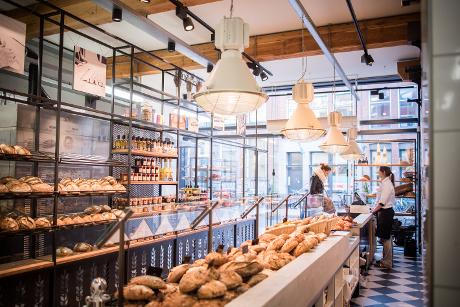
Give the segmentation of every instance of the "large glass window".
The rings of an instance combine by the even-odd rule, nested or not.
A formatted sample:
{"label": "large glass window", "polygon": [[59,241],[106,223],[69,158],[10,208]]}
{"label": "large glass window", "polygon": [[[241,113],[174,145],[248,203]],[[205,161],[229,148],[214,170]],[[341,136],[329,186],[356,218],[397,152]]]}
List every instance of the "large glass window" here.
{"label": "large glass window", "polygon": [[353,116],[354,114],[354,110],[353,101],[351,96],[350,93],[339,93],[335,94],[335,111],[341,112],[342,116]]}
{"label": "large glass window", "polygon": [[309,104],[310,107],[318,118],[322,117],[326,117],[329,115],[328,114],[329,94],[315,94],[314,100]]}
{"label": "large glass window", "polygon": [[302,177],[303,173],[302,156],[302,152],[287,152],[287,179],[288,193],[294,193],[302,189],[303,182]]}
{"label": "large glass window", "polygon": [[[399,90],[399,118],[416,118],[418,114],[417,105],[415,102],[407,102],[408,99],[417,99],[417,88],[404,88]],[[399,127],[414,127],[418,124],[414,123],[401,123]]]}
{"label": "large glass window", "polygon": [[379,119],[390,118],[391,114],[391,109],[390,90],[381,90],[377,92],[370,91],[370,97],[369,101],[370,105],[370,119]]}

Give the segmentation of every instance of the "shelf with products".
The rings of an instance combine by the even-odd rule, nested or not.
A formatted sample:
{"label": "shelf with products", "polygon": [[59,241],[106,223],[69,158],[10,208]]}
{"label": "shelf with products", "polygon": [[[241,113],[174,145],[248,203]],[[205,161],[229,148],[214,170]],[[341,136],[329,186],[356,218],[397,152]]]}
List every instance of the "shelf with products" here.
{"label": "shelf with products", "polygon": [[[175,154],[167,154],[151,152],[139,150],[131,150],[131,155],[136,156],[141,156],[159,158],[166,158],[177,159],[179,155]],[[126,149],[113,149],[111,154],[119,154],[126,155],[128,154],[128,150]]]}
{"label": "shelf with products", "polygon": [[412,167],[415,165],[411,164],[403,164],[399,163],[393,164],[361,164],[357,163],[359,164],[355,164],[355,166],[360,167],[378,167],[382,166],[395,167]]}
{"label": "shelf with products", "polygon": [[35,270],[39,270],[49,268],[53,268],[54,264],[51,259],[51,256],[47,257],[44,257],[27,259],[11,262],[0,264],[0,278],[4,278],[13,275],[29,272]]}
{"label": "shelf with products", "polygon": [[[129,183],[135,185],[177,185],[177,181],[132,181]],[[129,185],[128,181],[121,181],[121,184],[125,185]]]}

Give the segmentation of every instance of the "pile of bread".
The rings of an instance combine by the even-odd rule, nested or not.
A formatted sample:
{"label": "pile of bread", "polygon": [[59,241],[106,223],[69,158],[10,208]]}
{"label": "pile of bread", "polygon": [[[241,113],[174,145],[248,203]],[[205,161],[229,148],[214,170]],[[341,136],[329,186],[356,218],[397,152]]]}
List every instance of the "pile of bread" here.
{"label": "pile of bread", "polygon": [[342,230],[346,231],[350,230],[353,225],[353,218],[352,218],[349,216],[344,216],[342,217],[338,217],[336,223],[334,228],[333,226],[333,230]]}
{"label": "pile of bread", "polygon": [[99,205],[94,205],[85,209],[83,214],[65,215],[59,216],[57,220],[57,225],[60,226],[69,225],[73,225],[87,223],[92,223],[104,221],[113,220],[124,217],[124,211],[117,209],[112,209],[109,205],[105,205],[97,206]]}
{"label": "pile of bread", "polygon": [[31,154],[31,152],[26,148],[22,146],[17,145],[11,146],[13,145],[3,144],[4,143],[0,144],[0,153],[7,154],[15,155],[19,155],[30,156]]}
{"label": "pile of bread", "polygon": [[0,193],[18,193],[37,192],[52,193],[54,189],[51,185],[43,182],[40,178],[32,176],[27,176],[17,179],[11,176],[8,176],[0,178]]}
{"label": "pile of bread", "polygon": [[118,183],[114,177],[110,176],[107,176],[100,179],[83,179],[79,178],[77,179],[65,178],[60,181],[59,186],[59,191],[62,192],[76,193],[81,192],[125,192],[126,188],[122,184]]}
{"label": "pile of bread", "polygon": [[[122,210],[116,209],[111,209],[108,205],[98,206],[95,205],[85,209],[84,214],[66,215],[59,216],[57,220],[57,226],[72,225],[87,223],[92,223],[117,219],[122,218],[125,214]],[[32,229],[50,227],[52,226],[52,217],[42,217],[34,218],[27,216],[23,216],[15,217],[13,215],[0,217],[0,230],[3,231],[31,230]]]}
{"label": "pile of bread", "polygon": [[125,302],[124,306],[146,306],[150,307],[161,306],[188,306],[192,307],[207,306],[223,306],[227,303],[268,277],[275,271],[280,269],[299,256],[318,245],[321,241],[327,238],[327,234],[309,232],[308,224],[312,221],[308,218],[284,225],[280,225],[267,231],[256,240],[244,242],[239,248],[231,248],[226,253],[222,251],[209,253],[205,258],[197,260],[192,264],[183,264],[172,268],[165,283],[161,278],[147,275],[132,278],[128,285],[124,287],[123,291]]}
{"label": "pile of bread", "polygon": [[32,229],[50,227],[52,223],[51,220],[45,217],[33,218],[26,216],[21,216],[17,217],[11,216],[4,216],[0,218],[0,230],[5,231],[29,230]]}

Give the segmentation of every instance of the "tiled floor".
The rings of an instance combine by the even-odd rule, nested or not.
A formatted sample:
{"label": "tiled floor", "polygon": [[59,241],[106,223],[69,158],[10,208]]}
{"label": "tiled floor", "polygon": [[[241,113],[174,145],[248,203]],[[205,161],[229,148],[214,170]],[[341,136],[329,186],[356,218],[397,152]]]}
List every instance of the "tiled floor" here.
{"label": "tiled floor", "polygon": [[[420,259],[409,258],[404,256],[402,248],[394,247],[394,267],[390,270],[385,270],[372,266],[365,278],[367,280],[361,286],[359,296],[353,299],[351,306],[420,306],[424,306],[423,301],[424,296],[423,271],[422,263]],[[376,254],[381,256],[381,249],[378,249]]]}

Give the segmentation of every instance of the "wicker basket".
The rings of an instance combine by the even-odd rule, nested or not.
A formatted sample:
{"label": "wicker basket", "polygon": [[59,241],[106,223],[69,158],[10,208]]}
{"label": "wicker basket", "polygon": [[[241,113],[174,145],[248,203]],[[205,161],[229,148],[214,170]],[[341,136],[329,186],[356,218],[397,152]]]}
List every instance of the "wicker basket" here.
{"label": "wicker basket", "polygon": [[333,218],[328,220],[329,226],[329,230],[333,230],[337,228],[338,222],[342,219],[339,217],[335,217]]}
{"label": "wicker basket", "polygon": [[328,220],[321,220],[308,225],[308,231],[311,231],[315,233],[326,233],[328,230],[330,233],[330,229],[328,226]]}

